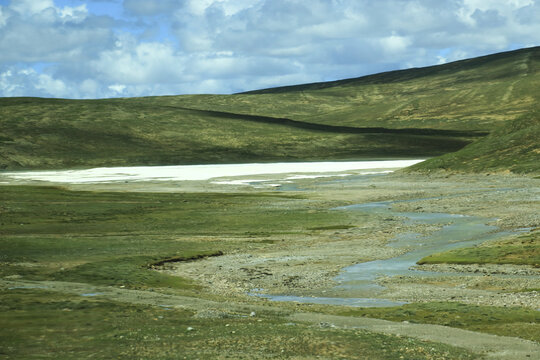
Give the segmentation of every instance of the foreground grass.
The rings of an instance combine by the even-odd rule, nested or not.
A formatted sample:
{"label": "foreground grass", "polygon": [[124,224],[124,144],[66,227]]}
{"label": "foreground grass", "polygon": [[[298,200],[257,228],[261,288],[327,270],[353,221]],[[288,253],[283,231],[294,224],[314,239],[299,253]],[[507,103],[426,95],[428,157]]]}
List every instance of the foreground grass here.
{"label": "foreground grass", "polygon": [[18,359],[46,358],[78,359],[90,357],[101,359],[197,359],[209,358],[216,359],[292,358],[353,359],[470,359],[477,358],[468,352],[448,346],[394,336],[370,333],[360,330],[341,330],[287,323],[279,318],[262,316],[252,317],[231,315],[227,318],[209,318],[194,317],[190,311],[123,304],[95,298],[62,295],[35,289],[14,289],[1,292],[0,315],[0,357]]}
{"label": "foreground grass", "polygon": [[463,304],[452,302],[434,302],[426,303],[407,304],[399,307],[351,309],[339,311],[338,315],[353,316],[361,316],[385,319],[393,321],[407,321],[413,323],[419,323],[436,324],[504,336],[518,337],[534,341],[540,342],[540,312],[531,309],[517,308],[503,308],[491,306],[482,306]]}
{"label": "foreground grass", "polygon": [[[324,204],[302,197],[283,194],[131,193],[78,192],[53,187],[1,186],[0,191],[1,230],[0,237],[0,277],[10,280],[56,280],[115,286],[199,297],[207,296],[191,281],[149,270],[149,265],[169,258],[190,258],[278,246],[281,241],[327,229],[341,229],[368,224],[372,219],[364,214],[338,212],[326,210],[337,205],[330,202]],[[242,314],[205,318],[188,311],[127,304],[94,297],[68,295],[33,289],[4,288],[0,293],[0,355],[9,358],[53,358],[78,359],[82,357],[107,358],[256,358],[261,356],[311,358],[318,356],[323,358],[418,359],[460,359],[475,358],[471,354],[452,347],[356,330],[342,330],[290,323],[278,316],[261,314],[254,318]],[[470,328],[473,324],[456,322],[455,313],[477,319],[478,331],[493,332],[502,327],[508,331],[500,334],[525,337],[526,322],[539,322],[530,313],[515,310],[500,319],[498,312],[480,307],[454,310],[445,304],[422,310],[410,306],[388,310],[360,310],[346,315],[379,317],[395,320],[413,320]],[[537,333],[537,325],[528,325],[529,332]]]}
{"label": "foreground grass", "polygon": [[493,242],[488,242],[475,247],[459,249],[435,254],[426,257],[420,260],[417,264],[438,264],[442,263],[465,264],[507,264],[540,266],[540,230],[536,229],[529,233],[518,236],[514,236],[505,240]]}

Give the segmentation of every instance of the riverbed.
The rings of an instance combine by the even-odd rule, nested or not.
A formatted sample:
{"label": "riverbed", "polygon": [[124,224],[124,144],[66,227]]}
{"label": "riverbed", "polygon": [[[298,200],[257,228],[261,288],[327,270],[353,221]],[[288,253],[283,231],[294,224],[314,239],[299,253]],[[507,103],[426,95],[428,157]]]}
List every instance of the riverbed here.
{"label": "riverbed", "polygon": [[[540,288],[540,269],[508,265],[489,267],[471,266],[450,271],[444,266],[417,267],[414,263],[424,256],[455,247],[476,245],[508,237],[518,229],[535,229],[540,222],[539,216],[540,190],[535,179],[504,175],[461,175],[457,174],[421,175],[396,173],[387,175],[355,176],[298,180],[297,184],[306,200],[306,204],[357,216],[357,220],[342,228],[319,229],[285,237],[268,236],[268,246],[254,250],[245,249],[219,257],[192,263],[179,263],[163,271],[191,278],[207,287],[208,291],[222,295],[243,297],[257,294],[260,299],[357,306],[389,306],[412,302],[451,301],[485,305],[540,307],[540,297],[536,291],[524,292],[520,290]],[[344,205],[336,207],[336,202]]]}
{"label": "riverbed", "polygon": [[[179,263],[162,271],[193,279],[208,291],[220,295],[253,299],[253,294],[272,300],[360,306],[389,306],[412,302],[435,301],[457,301],[487,305],[540,307],[538,294],[520,290],[540,288],[540,269],[506,266],[502,277],[499,269],[472,267],[449,271],[448,267],[434,266],[412,269],[419,259],[432,253],[458,246],[471,246],[506,236],[519,229],[534,229],[540,225],[540,192],[537,179],[510,175],[408,174],[398,172],[400,168],[422,160],[360,162],[251,164],[162,167],[104,168],[81,170],[0,172],[0,181],[10,184],[57,185],[70,189],[98,191],[185,192],[223,192],[240,193],[278,191],[302,200],[307,208],[355,214],[349,223],[326,229],[307,229],[299,234],[270,235],[263,240],[269,245],[255,248],[240,248],[223,256],[191,263]],[[246,239],[219,238],[224,241],[251,241],[247,235]]]}
{"label": "riverbed", "polygon": [[[379,214],[389,217],[398,217],[404,219],[406,223],[419,226],[424,225],[441,225],[440,229],[427,235],[411,232],[404,232],[389,240],[387,246],[406,250],[402,255],[386,259],[363,262],[343,268],[338,276],[334,278],[337,285],[332,292],[346,291],[348,297],[333,297],[281,295],[271,295],[265,294],[260,290],[251,292],[252,296],[257,296],[275,301],[289,301],[305,303],[352,306],[357,307],[383,307],[403,305],[405,301],[393,301],[379,297],[385,288],[378,283],[378,279],[383,277],[424,276],[439,277],[440,273],[413,269],[417,262],[423,258],[434,253],[464,247],[473,246],[489,240],[494,240],[510,234],[509,232],[499,231],[496,226],[485,225],[491,220],[477,217],[445,213],[407,212],[393,211],[391,202],[376,202],[350,205],[334,209],[338,211],[356,211]],[[464,273],[454,273],[450,275],[464,275]]]}

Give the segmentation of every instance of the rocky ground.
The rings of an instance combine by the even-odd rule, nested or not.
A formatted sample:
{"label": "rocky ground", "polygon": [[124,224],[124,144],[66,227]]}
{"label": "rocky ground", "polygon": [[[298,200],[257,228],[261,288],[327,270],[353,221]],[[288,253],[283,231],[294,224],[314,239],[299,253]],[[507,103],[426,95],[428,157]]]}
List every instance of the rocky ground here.
{"label": "rocky ground", "polygon": [[[440,271],[441,275],[436,277],[404,276],[380,279],[380,283],[387,288],[383,296],[390,299],[412,302],[451,301],[479,305],[485,305],[509,307],[515,306],[531,308],[540,310],[540,292],[532,289],[538,289],[540,284],[540,269],[535,269],[528,267],[504,265],[492,265],[488,266],[478,265],[457,266],[441,265],[424,265],[417,268],[422,270],[433,271]],[[454,271],[454,275],[447,275],[447,273]]]}
{"label": "rocky ground", "polygon": [[[438,225],[411,225],[398,218],[375,218],[368,224],[342,230],[317,231],[307,235],[289,237],[286,242],[268,238],[277,244],[257,251],[232,253],[195,262],[168,264],[162,271],[191,278],[204,285],[209,292],[221,295],[242,297],[255,289],[265,293],[316,296],[336,296],[334,277],[345,267],[359,262],[396,257],[406,250],[386,246],[392,238],[401,232],[417,232],[425,234],[438,229]],[[340,201],[351,204],[378,201],[401,200],[392,205],[397,211],[439,212],[486,217],[486,223],[497,225],[498,229],[510,230],[539,227],[540,223],[540,190],[537,179],[506,175],[442,175],[434,176],[395,174],[390,176],[329,181],[310,180],[298,183],[313,198],[334,203]],[[540,294],[533,289],[540,289],[540,269],[524,266],[498,265],[429,265],[421,269],[440,272],[441,276],[403,276],[379,279],[379,284],[387,288],[380,296],[389,299],[409,302],[454,301],[475,304],[540,308]],[[354,296],[340,290],[338,297]]]}

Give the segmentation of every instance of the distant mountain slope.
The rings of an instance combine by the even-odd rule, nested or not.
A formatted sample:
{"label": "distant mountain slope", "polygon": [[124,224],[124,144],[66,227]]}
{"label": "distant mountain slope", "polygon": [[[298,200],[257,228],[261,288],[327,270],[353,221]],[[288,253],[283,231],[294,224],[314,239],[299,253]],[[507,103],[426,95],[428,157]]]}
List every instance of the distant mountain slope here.
{"label": "distant mountain slope", "polygon": [[[301,91],[311,91],[344,86],[354,86],[395,83],[416,80],[421,78],[451,75],[459,81],[470,81],[480,78],[480,74],[472,75],[466,72],[471,71],[476,72],[485,66],[485,72],[494,75],[498,73],[503,76],[507,77],[511,77],[522,74],[524,69],[522,64],[531,61],[530,57],[539,50],[540,47],[532,47],[511,51],[503,52],[437,65],[384,72],[355,78],[333,81],[287,86],[264,89],[244,92],[243,94],[256,94],[287,93]],[[512,66],[512,71],[508,72],[509,66]]]}
{"label": "distant mountain slope", "polygon": [[[539,111],[540,101],[540,46],[425,68],[404,70],[333,82],[262,90],[245,94],[168,96],[124,99],[78,100],[27,98],[0,98],[0,169],[49,168],[270,161],[342,160],[389,157],[399,158],[436,156],[458,150],[489,132],[509,126],[509,122]],[[485,138],[485,147],[468,147],[462,151],[477,151],[500,145],[493,139],[508,133],[499,131]],[[518,153],[503,152],[501,156],[522,156]],[[515,133],[516,139],[526,134],[528,130]]]}
{"label": "distant mountain slope", "polygon": [[539,107],[540,99],[540,46],[434,66],[389,72],[345,80],[268,89],[230,96],[218,95],[206,95],[175,97],[160,100],[191,108],[206,109],[238,113],[290,118],[296,120],[323,124],[364,127],[409,128],[408,127],[466,130],[490,130]]}

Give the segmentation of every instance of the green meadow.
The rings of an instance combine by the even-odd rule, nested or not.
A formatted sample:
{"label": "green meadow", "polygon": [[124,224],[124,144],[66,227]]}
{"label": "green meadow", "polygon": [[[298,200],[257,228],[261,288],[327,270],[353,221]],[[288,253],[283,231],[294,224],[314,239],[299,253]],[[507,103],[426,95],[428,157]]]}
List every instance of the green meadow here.
{"label": "green meadow", "polygon": [[[348,220],[338,213],[322,208],[317,210],[307,209],[308,200],[297,196],[273,194],[167,193],[143,193],[71,191],[53,187],[1,186],[2,221],[0,246],[1,260],[6,262],[0,270],[3,276],[18,274],[32,280],[64,280],[105,285],[122,285],[132,288],[162,287],[167,288],[191,289],[197,287],[184,279],[148,270],[150,264],[175,257],[189,258],[199,255],[208,255],[250,247],[254,248],[272,246],[274,241],[267,241],[268,237],[281,236],[285,237],[310,233],[314,227],[332,227],[358,220],[352,216]],[[244,239],[234,241],[230,238]]]}
{"label": "green meadow", "polygon": [[360,317],[372,317],[395,321],[405,321],[413,323],[436,324],[505,336],[518,337],[538,342],[540,338],[540,313],[536,310],[516,307],[506,308],[491,306],[481,306],[450,302],[429,302],[423,303],[406,304],[400,307],[382,308],[349,309],[336,312],[341,315]]}
{"label": "green meadow", "polygon": [[417,263],[421,264],[433,264],[442,263],[465,264],[503,264],[526,265],[540,267],[540,234],[539,229],[536,229],[523,235],[510,237],[501,241],[485,243],[475,247],[455,250],[434,254],[424,258]]}

